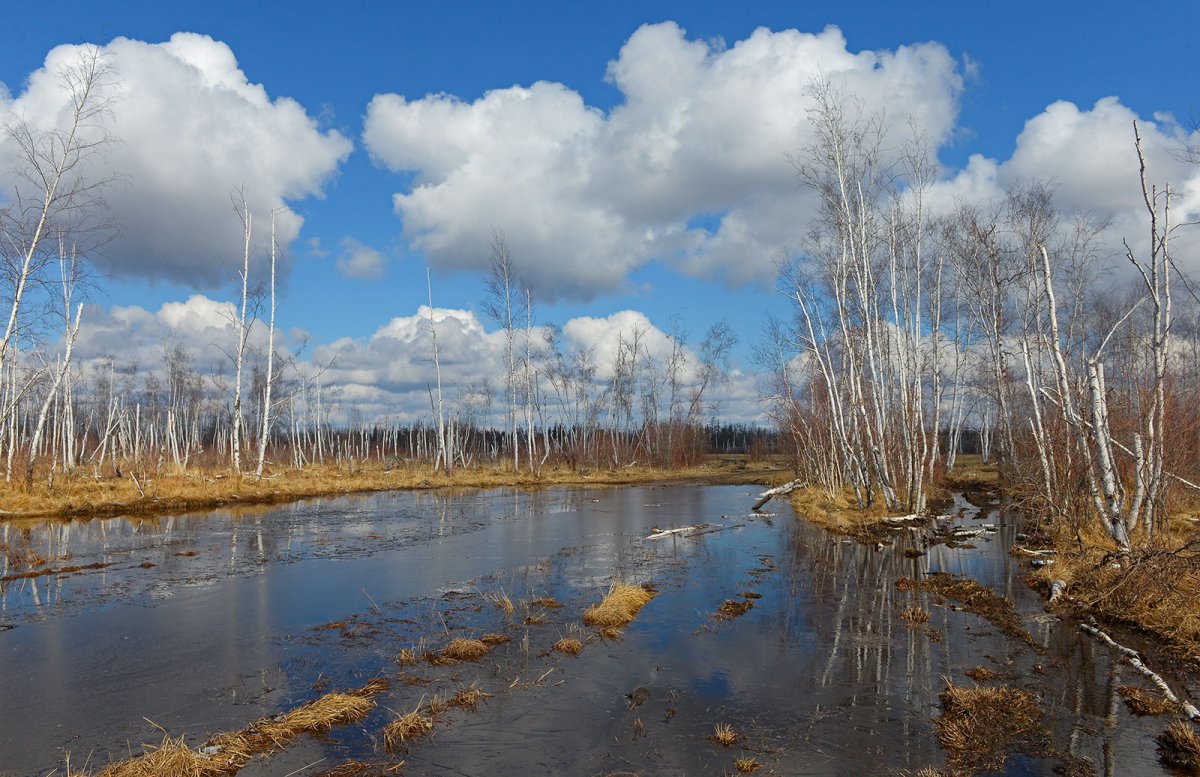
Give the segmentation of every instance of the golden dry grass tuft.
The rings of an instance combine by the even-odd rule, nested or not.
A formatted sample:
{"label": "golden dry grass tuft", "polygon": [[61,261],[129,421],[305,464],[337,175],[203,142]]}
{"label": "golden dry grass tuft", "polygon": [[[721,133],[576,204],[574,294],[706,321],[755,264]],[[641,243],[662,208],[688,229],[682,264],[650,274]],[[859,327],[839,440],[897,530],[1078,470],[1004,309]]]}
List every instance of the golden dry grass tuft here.
{"label": "golden dry grass tuft", "polygon": [[417,710],[399,716],[383,728],[384,746],[388,752],[397,752],[406,751],[411,740],[431,735],[434,727],[433,719],[421,713],[420,706]]}
{"label": "golden dry grass tuft", "polygon": [[494,633],[488,633],[481,636],[479,641],[489,647],[494,647],[511,642],[512,638],[506,635]]}
{"label": "golden dry grass tuft", "polygon": [[720,723],[714,726],[714,733],[710,735],[709,740],[724,747],[728,747],[737,742],[739,737],[730,724]]}
{"label": "golden dry grass tuft", "polygon": [[1027,691],[1005,687],[961,687],[949,684],[940,697],[943,711],[937,721],[938,741],[947,753],[950,767],[989,771],[1001,771],[1010,749],[1040,746],[1045,741],[1046,733],[1040,724],[1041,712],[1035,697]]}
{"label": "golden dry grass tuft", "polygon": [[558,609],[565,606],[552,597],[546,596],[542,596],[531,599],[526,602],[527,609],[541,608],[544,609]]}
{"label": "golden dry grass tuft", "polygon": [[577,656],[582,652],[584,645],[580,640],[571,638],[561,638],[553,644],[552,649],[561,653],[572,656]]}
{"label": "golden dry grass tuft", "polygon": [[618,581],[613,583],[609,591],[601,602],[585,611],[582,617],[587,625],[604,629],[619,628],[627,625],[633,621],[644,606],[653,599],[654,594],[647,586],[631,585]]}
{"label": "golden dry grass tuft", "polygon": [[742,773],[753,773],[764,766],[753,758],[742,758],[735,760],[733,765],[737,772]]}
{"label": "golden dry grass tuft", "polygon": [[1200,774],[1200,735],[1191,724],[1178,720],[1159,734],[1156,740],[1158,745],[1158,756],[1161,762],[1191,774]]}
{"label": "golden dry grass tuft", "polygon": [[917,605],[915,605],[900,612],[900,617],[905,621],[908,628],[917,628],[921,625],[928,622],[930,618],[930,613]]}
{"label": "golden dry grass tuft", "polygon": [[419,662],[419,658],[416,652],[412,649],[405,648],[400,650],[396,659],[399,664],[403,667],[415,665]]}
{"label": "golden dry grass tuft", "polygon": [[284,748],[302,734],[321,735],[335,727],[363,719],[374,706],[373,697],[387,688],[389,684],[385,678],[377,678],[359,689],[345,693],[337,692],[327,694],[288,712],[272,717],[259,719],[242,730],[217,734],[211,738],[198,750],[188,749],[182,737],[176,740],[166,738],[160,746],[147,746],[142,755],[109,765],[100,773],[100,777],[213,777],[235,773],[255,756]]}
{"label": "golden dry grass tuft", "polygon": [[1117,687],[1117,692],[1123,699],[1129,710],[1134,714],[1140,716],[1155,716],[1169,714],[1178,711],[1178,705],[1171,702],[1161,695],[1128,685],[1123,685]]}
{"label": "golden dry grass tuft", "polygon": [[464,661],[472,661],[477,660],[488,654],[493,647],[481,640],[464,638],[454,638],[439,652],[427,654],[431,663],[438,665],[452,664]]}

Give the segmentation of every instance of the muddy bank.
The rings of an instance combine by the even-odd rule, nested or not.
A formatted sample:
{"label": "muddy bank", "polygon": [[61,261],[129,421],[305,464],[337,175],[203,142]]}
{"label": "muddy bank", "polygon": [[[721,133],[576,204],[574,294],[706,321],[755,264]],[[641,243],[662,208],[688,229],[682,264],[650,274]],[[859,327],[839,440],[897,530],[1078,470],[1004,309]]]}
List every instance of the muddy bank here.
{"label": "muddy bank", "polygon": [[[1040,598],[1022,582],[1023,564],[1005,551],[1016,529],[1004,523],[969,547],[921,546],[906,529],[885,549],[847,541],[794,518],[785,504],[775,514],[749,515],[751,488],[738,487],[671,487],[383,494],[291,504],[265,513],[229,511],[150,522],[116,519],[30,529],[32,546],[111,566],[70,575],[12,581],[4,592],[0,638],[0,698],[36,698],[35,706],[0,705],[0,761],[11,775],[45,775],[71,753],[73,766],[89,753],[95,767],[162,740],[163,730],[192,744],[380,675],[392,681],[369,714],[320,738],[300,737],[264,762],[251,760],[240,775],[314,775],[353,763],[376,769],[405,760],[404,774],[724,774],[756,762],[760,774],[898,774],[947,763],[936,729],[946,684],[1012,687],[1033,695],[1043,713],[1044,748],[1004,753],[1003,774],[1050,774],[1055,767],[1087,758],[1096,774],[1160,775],[1153,739],[1168,720],[1128,713],[1117,688],[1142,683],[1104,648],[1042,612]],[[897,578],[924,581],[936,572],[967,574],[1010,602],[1032,645],[934,591],[896,588]],[[609,589],[615,577],[657,591],[617,635],[582,622]],[[473,710],[451,704],[429,716],[434,729],[388,752],[384,731],[400,717],[473,688],[482,693]],[[481,640],[490,633],[508,637],[477,657],[444,664],[426,659],[457,640]],[[648,540],[653,530],[704,524],[710,529]],[[711,740],[720,724],[736,735],[729,745]],[[554,646],[574,639],[577,651]]]}

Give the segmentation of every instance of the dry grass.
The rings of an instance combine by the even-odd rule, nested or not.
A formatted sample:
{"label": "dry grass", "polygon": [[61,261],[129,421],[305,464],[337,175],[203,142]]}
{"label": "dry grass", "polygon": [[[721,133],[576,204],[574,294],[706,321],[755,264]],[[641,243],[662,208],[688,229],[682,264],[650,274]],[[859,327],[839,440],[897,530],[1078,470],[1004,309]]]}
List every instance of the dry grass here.
{"label": "dry grass", "polygon": [[1086,526],[1077,535],[1064,526],[1051,533],[1051,544],[1057,551],[1056,564],[1033,571],[1032,577],[1047,587],[1053,579],[1063,580],[1075,601],[1082,602],[1086,610],[1100,619],[1133,627],[1163,641],[1179,658],[1200,655],[1200,610],[1195,604],[1200,598],[1200,544],[1196,524],[1179,516],[1174,520],[1169,531],[1161,531],[1150,544],[1135,536],[1135,550],[1113,565],[1111,543],[1096,527]]}
{"label": "dry grass", "polygon": [[385,749],[390,752],[406,752],[410,741],[432,734],[434,726],[431,718],[422,714],[419,705],[418,708],[399,717],[385,726],[383,730],[384,744]]}
{"label": "dry grass", "polygon": [[720,723],[714,726],[714,733],[710,735],[709,740],[725,747],[728,747],[737,742],[739,737],[730,724]]}
{"label": "dry grass", "polygon": [[919,606],[915,605],[900,612],[900,616],[906,623],[909,628],[916,628],[923,624],[928,622],[930,618],[930,613]]}
{"label": "dry grass", "polygon": [[512,617],[516,611],[516,607],[509,596],[501,590],[500,592],[492,593],[485,595],[485,599],[490,602],[498,609],[504,613],[506,617]]}
{"label": "dry grass", "polygon": [[1117,692],[1123,699],[1129,710],[1134,714],[1140,716],[1155,716],[1169,714],[1178,711],[1178,706],[1159,694],[1152,693],[1136,687],[1125,685],[1117,687]]}
{"label": "dry grass", "polygon": [[587,625],[604,629],[620,628],[632,622],[641,610],[656,595],[648,587],[628,584],[618,581],[613,583],[609,591],[601,602],[585,611],[582,618]]}
{"label": "dry grass", "polygon": [[1158,756],[1162,763],[1185,771],[1191,774],[1200,774],[1200,735],[1191,724],[1178,720],[1157,736]]}
{"label": "dry grass", "polygon": [[987,682],[999,679],[1003,675],[987,667],[979,665],[965,671],[967,677],[977,682]]}
{"label": "dry grass", "polygon": [[981,616],[1008,636],[1026,643],[1037,653],[1045,651],[1022,626],[1020,616],[1011,601],[994,593],[973,579],[953,576],[945,573],[935,573],[918,583],[902,578],[895,585],[902,590],[913,589],[931,591],[960,603],[964,610]]}
{"label": "dry grass", "polygon": [[239,731],[221,733],[209,738],[199,750],[188,749],[182,737],[176,740],[166,738],[160,746],[146,746],[142,755],[109,765],[100,773],[100,777],[212,777],[234,774],[256,755],[272,752],[286,747],[302,734],[321,735],[335,727],[363,719],[374,706],[373,697],[388,687],[387,680],[377,678],[358,690],[342,693],[330,693],[283,714],[258,720]]}
{"label": "dry grass", "polygon": [[871,509],[860,509],[855,501],[852,490],[848,488],[839,494],[830,494],[820,486],[794,490],[790,496],[791,503],[796,514],[832,532],[853,538],[861,542],[870,544],[891,538],[892,534],[881,521],[886,513],[881,499]]}
{"label": "dry grass", "polygon": [[414,665],[419,662],[419,658],[417,654],[414,650],[406,648],[400,650],[397,656],[397,662],[403,667]]}
{"label": "dry grass", "polygon": [[753,603],[748,600],[739,601],[737,600],[726,600],[720,607],[714,617],[720,620],[732,619],[741,616],[753,608]]}
{"label": "dry grass", "polygon": [[762,764],[753,758],[742,758],[734,760],[734,767],[738,773],[752,773],[763,767]]}
{"label": "dry grass", "polygon": [[438,665],[452,664],[464,661],[472,661],[477,660],[488,654],[492,647],[481,640],[462,638],[454,638],[442,650],[434,653],[427,654],[431,663]]}
{"label": "dry grass", "polygon": [[449,474],[422,463],[356,465],[352,470],[331,465],[312,465],[303,470],[281,469],[258,481],[248,474],[237,478],[223,468],[194,468],[184,473],[166,469],[145,473],[126,463],[124,470],[137,472],[144,496],[130,477],[96,479],[89,475],[56,478],[52,490],[41,480],[28,490],[23,483],[0,484],[0,508],[12,519],[50,517],[83,518],[138,514],[142,515],[165,514],[233,505],[273,504],[311,497],[383,490],[455,487],[479,487],[569,485],[618,485],[671,480],[690,480],[718,483],[761,483],[788,478],[779,462],[734,460],[726,457],[709,457],[697,466],[667,470],[648,467],[629,467],[592,471],[563,468],[546,468],[536,475],[501,465],[458,469]]}
{"label": "dry grass", "polygon": [[940,696],[943,710],[937,721],[939,743],[947,751],[950,768],[963,768],[984,771],[1001,771],[1009,751],[1015,748],[1027,749],[1042,746],[1047,735],[1040,724],[1041,711],[1034,696],[1027,691],[1005,687],[993,688],[948,686]]}
{"label": "dry grass", "polygon": [[492,697],[492,694],[483,691],[473,684],[471,686],[461,689],[447,702],[447,706],[460,708],[472,712],[477,712],[480,704],[487,699]]}
{"label": "dry grass", "polygon": [[480,637],[479,641],[488,647],[493,648],[499,645],[506,644],[512,641],[512,638],[506,635],[494,633],[486,633]]}
{"label": "dry grass", "polygon": [[565,607],[552,597],[544,596],[528,600],[525,604],[527,609],[541,608],[544,609],[557,609]]}
{"label": "dry grass", "polygon": [[561,638],[553,644],[552,649],[561,653],[572,656],[577,656],[582,652],[584,645],[580,640],[571,638]]}

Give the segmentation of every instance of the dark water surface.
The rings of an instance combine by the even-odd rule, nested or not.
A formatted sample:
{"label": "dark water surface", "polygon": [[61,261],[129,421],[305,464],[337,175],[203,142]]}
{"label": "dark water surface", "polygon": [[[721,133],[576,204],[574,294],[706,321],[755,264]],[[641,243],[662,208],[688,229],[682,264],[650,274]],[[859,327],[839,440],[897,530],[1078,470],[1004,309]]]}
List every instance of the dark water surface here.
{"label": "dark water surface", "polygon": [[[98,767],[163,738],[161,729],[197,744],[212,735],[376,676],[417,675],[426,685],[393,684],[369,718],[247,766],[242,775],[311,775],[350,759],[387,762],[377,744],[380,729],[398,713],[473,682],[493,695],[474,716],[458,709],[442,715],[432,738],[414,744],[403,774],[480,775],[726,774],[738,757],[754,757],[768,773],[796,775],[887,775],[945,763],[933,727],[946,680],[970,686],[965,670],[984,665],[1039,695],[1055,751],[1091,760],[1097,775],[1161,775],[1152,738],[1168,721],[1133,718],[1115,696],[1117,684],[1139,684],[1134,672],[1115,663],[1107,649],[1043,612],[1038,595],[1022,584],[1023,563],[1005,553],[1015,528],[1004,525],[969,548],[936,547],[915,560],[900,553],[918,534],[904,531],[884,550],[840,540],[774,504],[777,515],[751,516],[746,486],[651,486],[592,490],[407,492],[315,500],[279,507],[135,520],[117,519],[0,529],[9,547],[26,544],[59,567],[106,563],[107,567],[0,583],[0,775],[45,775],[70,760]],[[898,577],[919,578],[931,570],[968,574],[1016,603],[1042,655],[974,616],[894,586]],[[631,582],[654,582],[660,592],[619,641],[603,641],[585,628],[586,649],[576,658],[549,652],[551,643],[575,632],[582,609],[598,600],[616,574]],[[437,647],[453,636],[474,636],[500,630],[514,638],[478,663],[402,669],[394,660],[401,648]],[[538,613],[543,622],[524,624],[525,609],[508,618],[483,596],[501,592],[515,601],[548,594],[567,606]],[[1060,758],[1016,755],[1008,760],[1006,775],[1051,775]],[[721,603],[749,590],[760,595],[749,612],[733,620],[713,619]],[[651,529],[705,523],[722,530],[691,538],[644,539]],[[715,723],[729,723],[742,739],[729,749],[707,741]],[[929,623],[911,630],[898,613],[917,602],[932,613]],[[625,696],[639,687],[649,696],[633,709]]]}

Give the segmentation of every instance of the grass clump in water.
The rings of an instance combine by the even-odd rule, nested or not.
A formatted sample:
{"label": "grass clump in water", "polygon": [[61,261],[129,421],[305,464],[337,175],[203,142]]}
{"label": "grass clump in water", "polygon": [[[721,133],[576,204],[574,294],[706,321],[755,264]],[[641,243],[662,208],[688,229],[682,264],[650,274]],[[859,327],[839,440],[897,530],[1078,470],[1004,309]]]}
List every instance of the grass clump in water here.
{"label": "grass clump in water", "polygon": [[435,653],[427,654],[428,660],[435,665],[444,665],[477,660],[488,654],[493,646],[479,639],[455,638],[448,643],[442,650]]}
{"label": "grass clump in water", "polygon": [[1184,721],[1177,721],[1158,735],[1157,739],[1159,760],[1166,765],[1184,770],[1191,774],[1200,774],[1200,736],[1194,727]]}
{"label": "grass clump in water", "polygon": [[571,638],[561,638],[553,644],[552,649],[561,653],[572,656],[578,656],[582,651],[584,646],[580,640]]}
{"label": "grass clump in water", "polygon": [[[959,602],[964,610],[981,616],[1008,636],[1026,643],[1036,652],[1041,653],[1045,651],[1023,627],[1015,606],[1005,597],[999,596],[973,579],[953,576],[945,573],[935,573],[918,583],[903,578],[895,583],[900,590],[907,590],[908,585],[918,590],[932,591],[946,598]],[[902,579],[907,585],[901,585]]]}
{"label": "grass clump in water", "polygon": [[1123,685],[1117,688],[1118,693],[1132,713],[1139,716],[1154,716],[1172,713],[1178,710],[1178,706],[1161,696],[1133,686]]}
{"label": "grass clump in water", "polygon": [[919,606],[915,605],[900,612],[900,617],[905,620],[908,628],[916,628],[929,621],[930,613]]}
{"label": "grass clump in water", "polygon": [[1034,748],[1043,744],[1047,734],[1040,724],[1041,712],[1033,693],[1013,688],[960,687],[949,684],[941,696],[943,712],[936,722],[939,742],[947,752],[949,765],[954,769],[986,771],[1001,771],[1010,749],[1018,748]]}
{"label": "grass clump in water", "polygon": [[709,738],[709,740],[724,747],[728,747],[738,741],[739,737],[730,724],[720,723],[714,726],[714,732]]}
{"label": "grass clump in water", "polygon": [[612,629],[626,626],[634,620],[642,608],[656,595],[647,586],[631,585],[618,581],[613,583],[609,591],[601,602],[585,611],[582,619],[587,625],[604,629]]}
{"label": "grass clump in water", "polygon": [[984,682],[993,681],[1000,678],[1001,674],[987,667],[980,665],[967,670],[965,673],[967,677],[978,682]]}
{"label": "grass clump in water", "polygon": [[433,732],[434,725],[431,718],[422,714],[419,705],[418,708],[399,717],[384,727],[383,732],[385,749],[390,752],[406,751],[411,740],[427,736]]}
{"label": "grass clump in water", "polygon": [[762,764],[753,758],[742,758],[734,760],[734,767],[738,773],[752,773],[763,767]]}
{"label": "grass clump in water", "polygon": [[726,620],[735,618],[744,614],[753,608],[753,603],[748,600],[739,601],[737,600],[727,600],[721,606],[715,616],[719,620]]}

